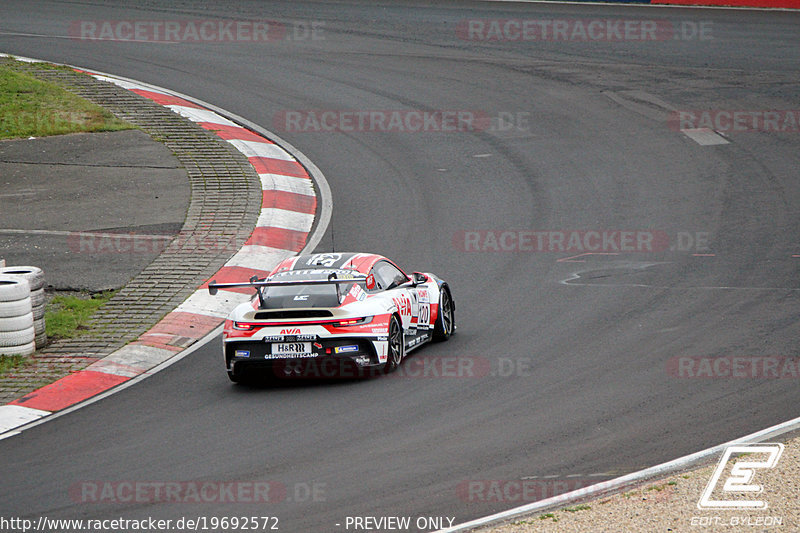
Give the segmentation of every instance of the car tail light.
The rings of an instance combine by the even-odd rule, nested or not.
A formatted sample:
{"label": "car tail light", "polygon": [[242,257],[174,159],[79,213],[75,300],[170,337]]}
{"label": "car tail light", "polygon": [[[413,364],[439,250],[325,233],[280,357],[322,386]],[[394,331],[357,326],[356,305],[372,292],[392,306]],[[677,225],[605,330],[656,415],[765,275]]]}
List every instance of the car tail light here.
{"label": "car tail light", "polygon": [[365,317],[342,320],[333,323],[333,326],[338,327],[345,327],[358,325],[367,324],[371,322],[373,317]]}
{"label": "car tail light", "polygon": [[261,328],[265,324],[234,321],[233,324],[233,329],[244,331],[252,331],[256,329]]}

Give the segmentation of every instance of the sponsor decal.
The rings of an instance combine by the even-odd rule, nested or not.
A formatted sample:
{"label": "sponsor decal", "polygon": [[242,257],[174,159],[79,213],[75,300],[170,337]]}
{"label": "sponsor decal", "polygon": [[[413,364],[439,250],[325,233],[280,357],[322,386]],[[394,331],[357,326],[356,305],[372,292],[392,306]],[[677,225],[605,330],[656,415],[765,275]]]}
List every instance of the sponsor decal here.
{"label": "sponsor decal", "polygon": [[399,296],[392,298],[392,300],[398,311],[402,316],[410,317],[412,314],[411,305],[411,301],[407,295],[403,294]]}
{"label": "sponsor decal", "polygon": [[358,345],[347,345],[345,346],[337,346],[334,350],[336,354],[342,353],[346,353],[357,352],[359,349]]}
{"label": "sponsor decal", "polygon": [[322,253],[313,255],[307,260],[306,264],[310,266],[312,265],[316,265],[328,267],[333,267],[341,258],[343,254],[337,253]]}
{"label": "sponsor decal", "polygon": [[250,351],[248,350],[236,350],[234,356],[235,354],[235,357],[249,358],[250,356]]}

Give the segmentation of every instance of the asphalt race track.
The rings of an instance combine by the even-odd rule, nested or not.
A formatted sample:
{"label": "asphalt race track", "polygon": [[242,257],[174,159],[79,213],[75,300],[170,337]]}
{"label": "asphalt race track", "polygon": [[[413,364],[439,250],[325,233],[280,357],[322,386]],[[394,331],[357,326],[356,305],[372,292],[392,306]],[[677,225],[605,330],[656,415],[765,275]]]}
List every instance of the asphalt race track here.
{"label": "asphalt race track", "polygon": [[[450,516],[459,522],[525,503],[473,501],[458,489],[468,480],[518,480],[529,475],[603,480],[705,448],[800,415],[797,379],[679,377],[674,370],[678,357],[798,357],[799,322],[800,134],[766,129],[722,132],[724,144],[703,145],[668,124],[670,110],[753,111],[798,109],[800,13],[468,2],[285,1],[139,2],[135,9],[128,2],[5,0],[0,25],[0,51],[78,65],[149,82],[205,100],[273,130],[304,152],[328,176],[334,199],[333,219],[319,249],[376,251],[410,269],[437,272],[454,287],[459,331],[449,342],[424,347],[405,362],[408,370],[380,379],[249,388],[230,385],[221,362],[219,337],[164,371],[116,395],[1,442],[0,516],[64,518],[278,516],[281,531],[345,531],[346,516]],[[274,20],[286,25],[285,38],[270,42],[124,42],[75,39],[75,21],[219,20]],[[654,20],[678,37],[653,40],[485,40],[465,38],[465,21],[487,19],[594,20]],[[94,502],[74,491],[83,482],[270,482],[288,491],[271,503]],[[481,126],[463,131],[289,131],[279,119],[291,110],[472,112]],[[671,245],[560,261],[582,252],[519,250],[517,233],[494,246],[485,232],[477,234],[480,251],[463,251],[466,232],[548,231],[568,239],[571,232],[646,231],[669,237]],[[429,373],[461,359],[475,371],[442,377]],[[316,38],[303,33],[314,21]]]}

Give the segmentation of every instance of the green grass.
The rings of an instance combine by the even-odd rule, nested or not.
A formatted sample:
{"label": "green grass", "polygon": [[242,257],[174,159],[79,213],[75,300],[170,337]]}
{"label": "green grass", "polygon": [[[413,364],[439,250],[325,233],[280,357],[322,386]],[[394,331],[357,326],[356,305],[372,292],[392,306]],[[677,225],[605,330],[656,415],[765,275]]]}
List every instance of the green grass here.
{"label": "green grass", "polygon": [[39,137],[81,132],[116,131],[135,127],[117,118],[106,110],[52,83],[43,81],[13,68],[14,62],[0,63],[0,139]]}
{"label": "green grass", "polygon": [[584,510],[590,510],[591,506],[585,504],[581,504],[573,507],[564,508],[563,511],[564,511],[572,513]]}
{"label": "green grass", "polygon": [[25,363],[25,356],[19,355],[5,355],[0,357],[0,376],[12,370],[21,366]]}
{"label": "green grass", "polygon": [[57,295],[49,304],[45,314],[46,332],[49,340],[55,340],[65,338],[72,338],[89,329],[87,325],[93,313],[113,296],[114,291],[108,291],[90,296],[86,295],[77,296],[71,295]]}

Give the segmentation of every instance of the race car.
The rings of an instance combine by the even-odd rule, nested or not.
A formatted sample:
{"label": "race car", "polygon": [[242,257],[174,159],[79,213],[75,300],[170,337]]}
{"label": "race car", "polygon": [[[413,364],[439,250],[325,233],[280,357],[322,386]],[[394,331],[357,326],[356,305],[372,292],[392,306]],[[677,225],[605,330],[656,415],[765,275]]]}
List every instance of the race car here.
{"label": "race car", "polygon": [[276,377],[360,377],[378,372],[385,373],[395,370],[409,352],[428,342],[448,339],[455,331],[455,305],[448,283],[431,273],[414,272],[410,277],[393,262],[380,255],[365,253],[319,253],[288,258],[276,266],[265,279],[255,279],[240,283],[209,283],[208,289],[213,296],[220,288],[251,287],[256,291],[251,301],[237,306],[225,322],[223,336],[223,353],[228,376],[235,383],[257,375]]}

